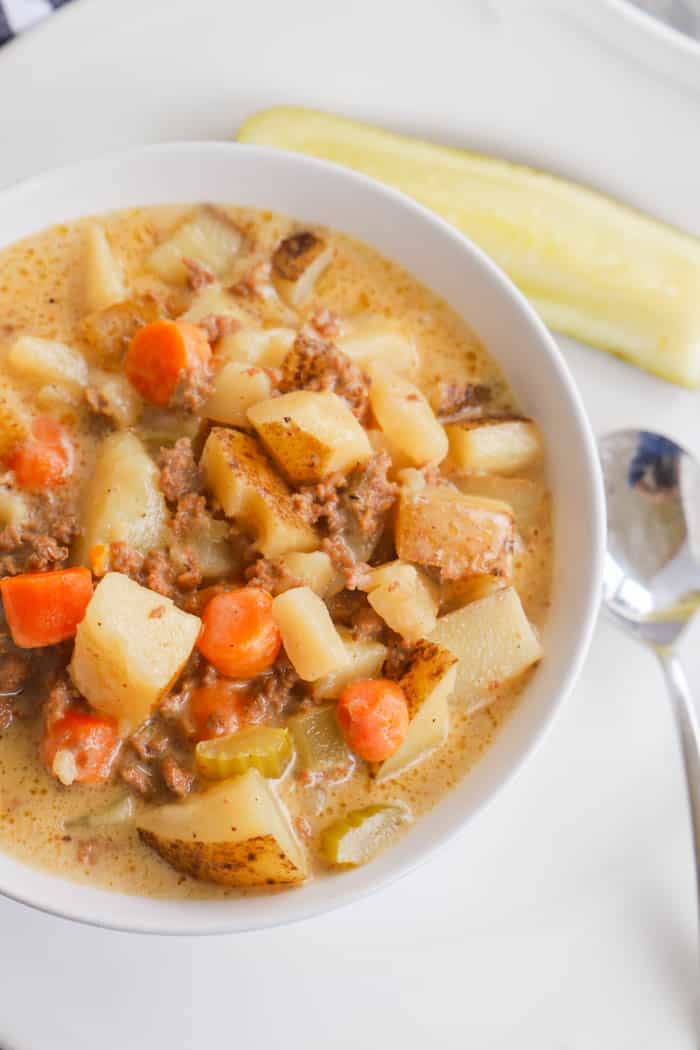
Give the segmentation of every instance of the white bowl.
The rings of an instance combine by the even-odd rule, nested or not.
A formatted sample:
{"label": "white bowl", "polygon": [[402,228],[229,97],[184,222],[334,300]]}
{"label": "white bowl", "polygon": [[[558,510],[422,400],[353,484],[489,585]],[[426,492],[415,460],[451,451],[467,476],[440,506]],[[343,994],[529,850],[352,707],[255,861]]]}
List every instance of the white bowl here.
{"label": "white bowl", "polygon": [[442,220],[400,194],[349,170],[281,151],[223,143],[188,143],[140,148],[43,174],[0,195],[0,247],[58,222],[101,211],[148,204],[204,201],[227,202],[276,210],[308,222],[330,225],[365,241],[399,263],[442,296],[465,317],[503,369],[524,410],[536,418],[544,434],[555,513],[556,545],[553,597],[545,641],[546,655],[516,710],[474,770],[392,848],[361,869],[309,882],[306,886],[273,895],[202,901],[162,900],[123,895],[64,880],[0,854],[0,893],[57,915],[122,930],[176,934],[199,934],[250,930],[305,918],[350,902],[381,887],[411,870],[466,824],[503,787],[538,742],[576,678],[590,640],[599,600],[604,532],[604,505],[595,444],[575,387],[554,341],[521,294],[482,252]]}

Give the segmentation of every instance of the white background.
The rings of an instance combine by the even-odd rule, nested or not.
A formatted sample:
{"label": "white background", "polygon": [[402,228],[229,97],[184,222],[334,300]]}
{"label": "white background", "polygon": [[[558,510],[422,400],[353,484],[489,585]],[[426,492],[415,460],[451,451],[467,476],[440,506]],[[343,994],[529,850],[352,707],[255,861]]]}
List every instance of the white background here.
{"label": "white background", "polygon": [[[273,932],[202,940],[143,938],[79,927],[0,901],[0,1047],[4,1050],[150,1050],[236,1046],[243,1050],[394,1047],[457,1050],[688,1050],[695,1045],[698,976],[690,846],[679,760],[659,672],[652,657],[601,624],[583,676],[542,748],[507,791],[464,834],[417,872],[375,897],[329,916]],[[288,102],[320,106],[548,168],[606,190],[700,235],[700,51],[667,35],[656,36],[608,0],[426,0],[422,2],[299,0],[246,5],[203,0],[81,0],[0,53],[0,184],[44,168],[123,145],[188,138],[230,138],[242,117],[262,106]],[[700,454],[699,395],[675,390],[594,351],[564,347],[597,431],[638,423],[665,430]],[[692,677],[700,690],[697,632],[684,646]]]}

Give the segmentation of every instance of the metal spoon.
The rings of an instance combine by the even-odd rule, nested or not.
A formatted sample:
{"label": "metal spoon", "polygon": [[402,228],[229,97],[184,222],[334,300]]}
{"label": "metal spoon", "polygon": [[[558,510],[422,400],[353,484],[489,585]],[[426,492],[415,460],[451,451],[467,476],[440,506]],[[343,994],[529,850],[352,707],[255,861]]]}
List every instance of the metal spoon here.
{"label": "metal spoon", "polygon": [[689,453],[666,437],[646,431],[628,430],[606,435],[599,443],[607,500],[608,531],[604,575],[604,605],[619,625],[656,652],[666,677],[681,742],[688,789],[696,866],[696,885],[700,909],[700,725],[682,665],[673,648],[700,603],[700,466]]}

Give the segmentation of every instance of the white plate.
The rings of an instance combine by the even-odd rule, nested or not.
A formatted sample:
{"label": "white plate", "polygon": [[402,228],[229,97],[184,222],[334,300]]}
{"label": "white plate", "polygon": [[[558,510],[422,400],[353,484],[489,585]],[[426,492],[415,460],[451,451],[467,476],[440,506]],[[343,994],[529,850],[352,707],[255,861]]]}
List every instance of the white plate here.
{"label": "white plate", "polygon": [[[690,854],[676,746],[654,662],[604,626],[580,684],[536,760],[480,821],[430,864],[385,893],[330,916],[283,930],[203,942],[142,940],[75,927],[3,902],[0,908],[0,1046],[11,1050],[206,1047],[225,1038],[253,1050],[274,1046],[351,1048],[372,1045],[509,1050],[514,1046],[575,1050],[688,1050],[695,1045],[692,1012],[697,981]],[[380,0],[334,5],[322,0],[226,6],[213,0],[78,0],[0,55],[0,179],[5,182],[78,157],[145,141],[228,136],[251,109],[280,102],[319,105],[543,166],[597,186],[700,235],[700,65],[696,46],[674,43],[602,0],[481,0],[399,5]],[[666,430],[700,454],[699,395],[673,389],[593,351],[565,348],[597,430],[641,422]]]}

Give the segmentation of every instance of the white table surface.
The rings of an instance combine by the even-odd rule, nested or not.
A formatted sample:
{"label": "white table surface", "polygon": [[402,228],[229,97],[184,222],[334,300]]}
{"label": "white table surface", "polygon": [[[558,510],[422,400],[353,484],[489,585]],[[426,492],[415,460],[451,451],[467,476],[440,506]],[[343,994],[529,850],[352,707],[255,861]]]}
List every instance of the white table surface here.
{"label": "white table surface", "polygon": [[[659,673],[652,657],[601,624],[584,673],[536,758],[476,822],[423,868],[386,891],[351,908],[295,926],[251,935],[194,940],[129,936],[76,926],[0,900],[0,1047],[4,1050],[150,1050],[236,1046],[244,1050],[394,1047],[457,1050],[687,1050],[694,1047],[698,978],[689,835],[678,753]],[[319,0],[242,5],[206,0],[79,0],[0,54],[0,185],[64,161],[131,144],[172,139],[229,137],[245,114],[275,102],[319,105],[549,168],[598,186],[700,235],[700,51],[647,32],[608,0],[437,0],[408,4],[366,0],[341,5]],[[665,430],[700,454],[699,395],[676,390],[593,351],[567,346],[565,351],[597,431],[639,423]],[[698,631],[684,645],[692,677],[700,691]]]}

